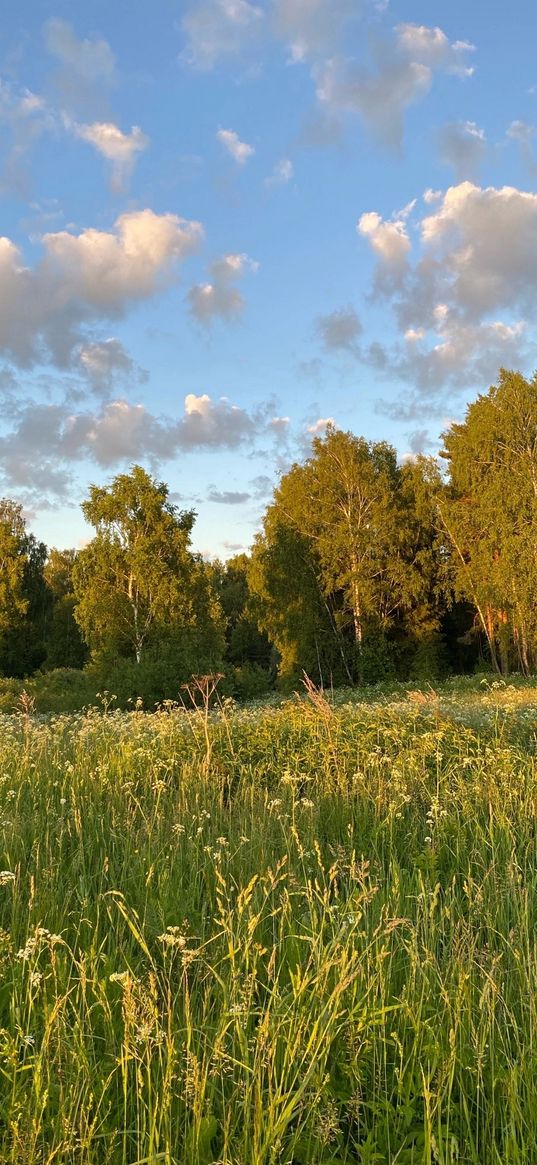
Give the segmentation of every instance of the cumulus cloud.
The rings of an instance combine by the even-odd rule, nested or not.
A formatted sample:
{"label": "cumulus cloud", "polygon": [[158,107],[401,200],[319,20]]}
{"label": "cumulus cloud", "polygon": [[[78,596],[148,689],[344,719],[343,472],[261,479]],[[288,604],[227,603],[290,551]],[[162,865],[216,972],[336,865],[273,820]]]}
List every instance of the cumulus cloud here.
{"label": "cumulus cloud", "polygon": [[189,7],[182,21],[182,28],[185,39],[184,57],[191,66],[204,71],[211,69],[222,59],[235,57],[250,43],[254,42],[263,26],[264,14],[262,8],[246,0],[196,0]]}
{"label": "cumulus cloud", "polygon": [[351,305],[337,309],[330,313],[319,316],[316,322],[316,330],[322,341],[324,348],[329,351],[346,350],[356,355],[358,342],[363,330],[361,322],[355,310]]}
{"label": "cumulus cloud", "polygon": [[74,131],[77,136],[92,145],[111,165],[111,181],[112,187],[117,193],[124,190],[132,174],[137,154],[146,149],[149,144],[149,139],[138,126],[132,127],[130,134],[124,134],[115,124],[106,122],[97,122],[87,125],[76,125]]}
{"label": "cumulus cloud", "polygon": [[[68,403],[46,404],[29,401],[18,411],[12,430],[0,439],[0,459],[4,487],[23,488],[29,494],[35,490],[36,497],[67,496],[73,472],[78,462],[88,460],[105,469],[136,461],[146,461],[153,467],[182,453],[200,450],[235,450],[242,446],[253,447],[257,439],[273,433],[270,405],[262,405],[250,412],[232,403],[225,397],[215,400],[208,395],[190,393],[185,398],[181,417],[155,415],[142,404],[120,399],[105,403],[100,409],[74,412]],[[231,504],[231,495],[224,494],[218,500]]]}
{"label": "cumulus cloud", "polygon": [[254,147],[240,140],[239,136],[235,131],[227,129],[219,129],[217,133],[217,139],[222,145],[229,155],[240,165],[244,165],[249,158],[254,155],[255,151]]}
{"label": "cumulus cloud", "polygon": [[471,76],[475,70],[467,62],[467,54],[474,52],[474,46],[469,42],[459,40],[451,43],[445,33],[438,27],[430,27],[408,23],[402,23],[396,27],[397,45],[399,51],[409,59],[422,63],[431,68],[442,69],[461,76]]}
{"label": "cumulus cloud", "polygon": [[485,313],[507,308],[533,311],[537,281],[537,195],[510,186],[481,188],[469,182],[464,182],[447,190],[436,210],[421,221],[421,237],[428,253],[439,257],[440,263],[427,272],[427,282],[434,287],[435,294],[431,304],[451,301],[466,316],[475,320]]}
{"label": "cumulus cloud", "polygon": [[439,130],[438,138],[441,161],[452,167],[458,179],[462,180],[474,177],[485,159],[487,148],[487,144],[484,130],[478,127],[474,121],[461,121],[446,124]]}
{"label": "cumulus cloud", "polygon": [[370,129],[389,147],[400,147],[403,135],[403,118],[407,109],[426,95],[432,86],[435,72],[442,71],[463,76],[470,76],[473,70],[466,63],[466,55],[474,47],[466,42],[450,42],[442,29],[408,24],[396,26],[392,39],[376,43],[373,47],[374,71],[346,57],[336,56],[325,62],[317,71],[317,94],[320,101],[335,111],[358,113]]}
{"label": "cumulus cloud", "polygon": [[367,239],[378,261],[375,282],[376,289],[387,293],[402,285],[406,276],[411,246],[405,215],[401,214],[391,220],[383,220],[378,212],[366,212],[361,215],[357,225],[357,232]]}
{"label": "cumulus cloud", "polygon": [[[462,388],[474,383],[482,384],[494,379],[499,366],[534,361],[537,347],[532,327],[537,321],[537,195],[511,187],[483,188],[465,181],[441,194],[426,198],[426,206],[435,208],[420,219],[418,241],[413,246],[407,232],[404,247],[404,262],[397,280],[385,281],[385,267],[400,263],[401,257],[386,250],[383,236],[377,235],[383,221],[378,217],[368,220],[370,229],[361,232],[378,255],[381,278],[375,278],[375,293],[391,297],[401,340],[390,349],[380,345],[366,354],[369,362],[412,383],[428,401],[441,397],[447,384]],[[406,400],[406,416],[418,416],[419,398]]]}
{"label": "cumulus cloud", "polygon": [[87,110],[102,106],[103,97],[117,82],[116,59],[108,42],[101,38],[78,39],[71,24],[62,19],[55,18],[48,21],[45,26],[45,40],[48,51],[59,65],[55,78],[65,108],[74,111]]}
{"label": "cumulus cloud", "polygon": [[244,254],[228,254],[214,262],[209,268],[210,282],[195,285],[190,288],[187,297],[192,315],[204,326],[209,326],[214,317],[229,318],[237,317],[243,311],[245,304],[243,296],[235,285],[236,280],[241,278],[248,270],[255,272],[259,265]]}
{"label": "cumulus cloud", "polygon": [[111,232],[85,229],[78,235],[65,231],[44,234],[42,241],[44,254],[33,269],[25,266],[21,253],[9,238],[0,238],[0,351],[16,363],[25,366],[52,359],[63,368],[71,364],[74,352],[84,341],[84,326],[91,321],[121,317],[131,304],[149,297],[173,280],[177,264],[196,249],[203,235],[201,224],[170,214],[158,215],[148,209],[125,213],[118,218]]}

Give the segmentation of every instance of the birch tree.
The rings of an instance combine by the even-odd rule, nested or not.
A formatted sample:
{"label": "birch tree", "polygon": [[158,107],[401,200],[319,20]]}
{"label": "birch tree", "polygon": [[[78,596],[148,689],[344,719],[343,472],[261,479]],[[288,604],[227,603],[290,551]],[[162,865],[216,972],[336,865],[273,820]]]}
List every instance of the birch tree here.
{"label": "birch tree", "polygon": [[89,497],[82,507],[85,517],[95,530],[94,538],[78,555],[73,567],[73,587],[76,600],[75,615],[86,640],[94,654],[104,650],[121,657],[132,658],[139,664],[150,645],[181,630],[194,627],[198,624],[203,565],[190,551],[190,537],[194,519],[193,511],[180,511],[169,502],[167,485],[153,480],[140,466],[134,466],[130,473],[118,475],[108,487],[91,486]]}

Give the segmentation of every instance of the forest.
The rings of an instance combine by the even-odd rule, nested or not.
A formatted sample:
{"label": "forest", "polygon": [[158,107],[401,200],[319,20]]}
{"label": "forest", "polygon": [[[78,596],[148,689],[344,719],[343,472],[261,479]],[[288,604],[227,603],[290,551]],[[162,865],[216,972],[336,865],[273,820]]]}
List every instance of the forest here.
{"label": "forest", "polygon": [[394,447],[333,428],[313,440],[310,456],[281,475],[249,555],[241,554],[225,562],[205,560],[191,549],[195,513],[172,506],[167,487],[136,465],[106,485],[92,486],[81,508],[95,534],[82,550],[48,548],[28,530],[21,505],[10,499],[0,501],[0,698],[4,707],[31,677],[34,689],[68,707],[82,706],[97,691],[111,692],[121,707],[141,699],[145,708],[174,698],[193,675],[221,674],[223,691],[241,700],[258,696],[276,686],[290,691],[304,672],[319,686],[366,685],[391,680],[436,681],[448,675],[488,671],[534,675],[537,663],[537,375],[529,380],[517,372],[501,370],[497,383],[468,406],[464,420],[446,428],[438,458],[421,455],[399,463]]}

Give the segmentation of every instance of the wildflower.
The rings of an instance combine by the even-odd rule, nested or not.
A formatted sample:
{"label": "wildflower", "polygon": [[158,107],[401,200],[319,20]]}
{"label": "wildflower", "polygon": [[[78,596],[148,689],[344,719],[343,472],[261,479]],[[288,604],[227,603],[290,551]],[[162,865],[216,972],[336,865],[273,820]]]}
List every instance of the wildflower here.
{"label": "wildflower", "polygon": [[127,985],[130,981],[130,975],[128,971],[119,972],[113,973],[109,976],[109,982],[117,982],[123,985]]}
{"label": "wildflower", "polygon": [[166,947],[182,950],[186,947],[186,938],[181,932],[180,928],[176,926],[167,927],[167,928],[165,933],[158,936],[159,941]]}

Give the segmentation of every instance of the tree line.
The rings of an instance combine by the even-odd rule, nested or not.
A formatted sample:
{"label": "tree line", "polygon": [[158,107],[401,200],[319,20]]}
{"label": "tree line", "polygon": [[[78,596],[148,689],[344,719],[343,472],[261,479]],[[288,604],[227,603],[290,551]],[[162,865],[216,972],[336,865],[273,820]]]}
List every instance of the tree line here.
{"label": "tree line", "polygon": [[49,550],[27,530],[20,504],[6,498],[0,502],[0,674],[24,678],[39,670],[80,669],[120,691],[123,700],[141,695],[147,700],[176,698],[179,685],[195,674],[222,670],[229,692],[246,698],[268,689],[275,681],[292,686],[304,670],[319,684],[365,684],[389,678],[436,679],[450,672],[468,672],[480,667],[532,675],[537,667],[537,379],[502,370],[496,385],[469,405],[464,421],[449,426],[438,458],[419,456],[399,464],[394,447],[332,428],[313,440],[310,456],[281,476],[250,555],[238,555],[226,563],[204,561],[191,547],[195,513],[172,505],[167,487],[137,465],[105,486],[92,486],[81,508],[95,535],[82,550]]}

